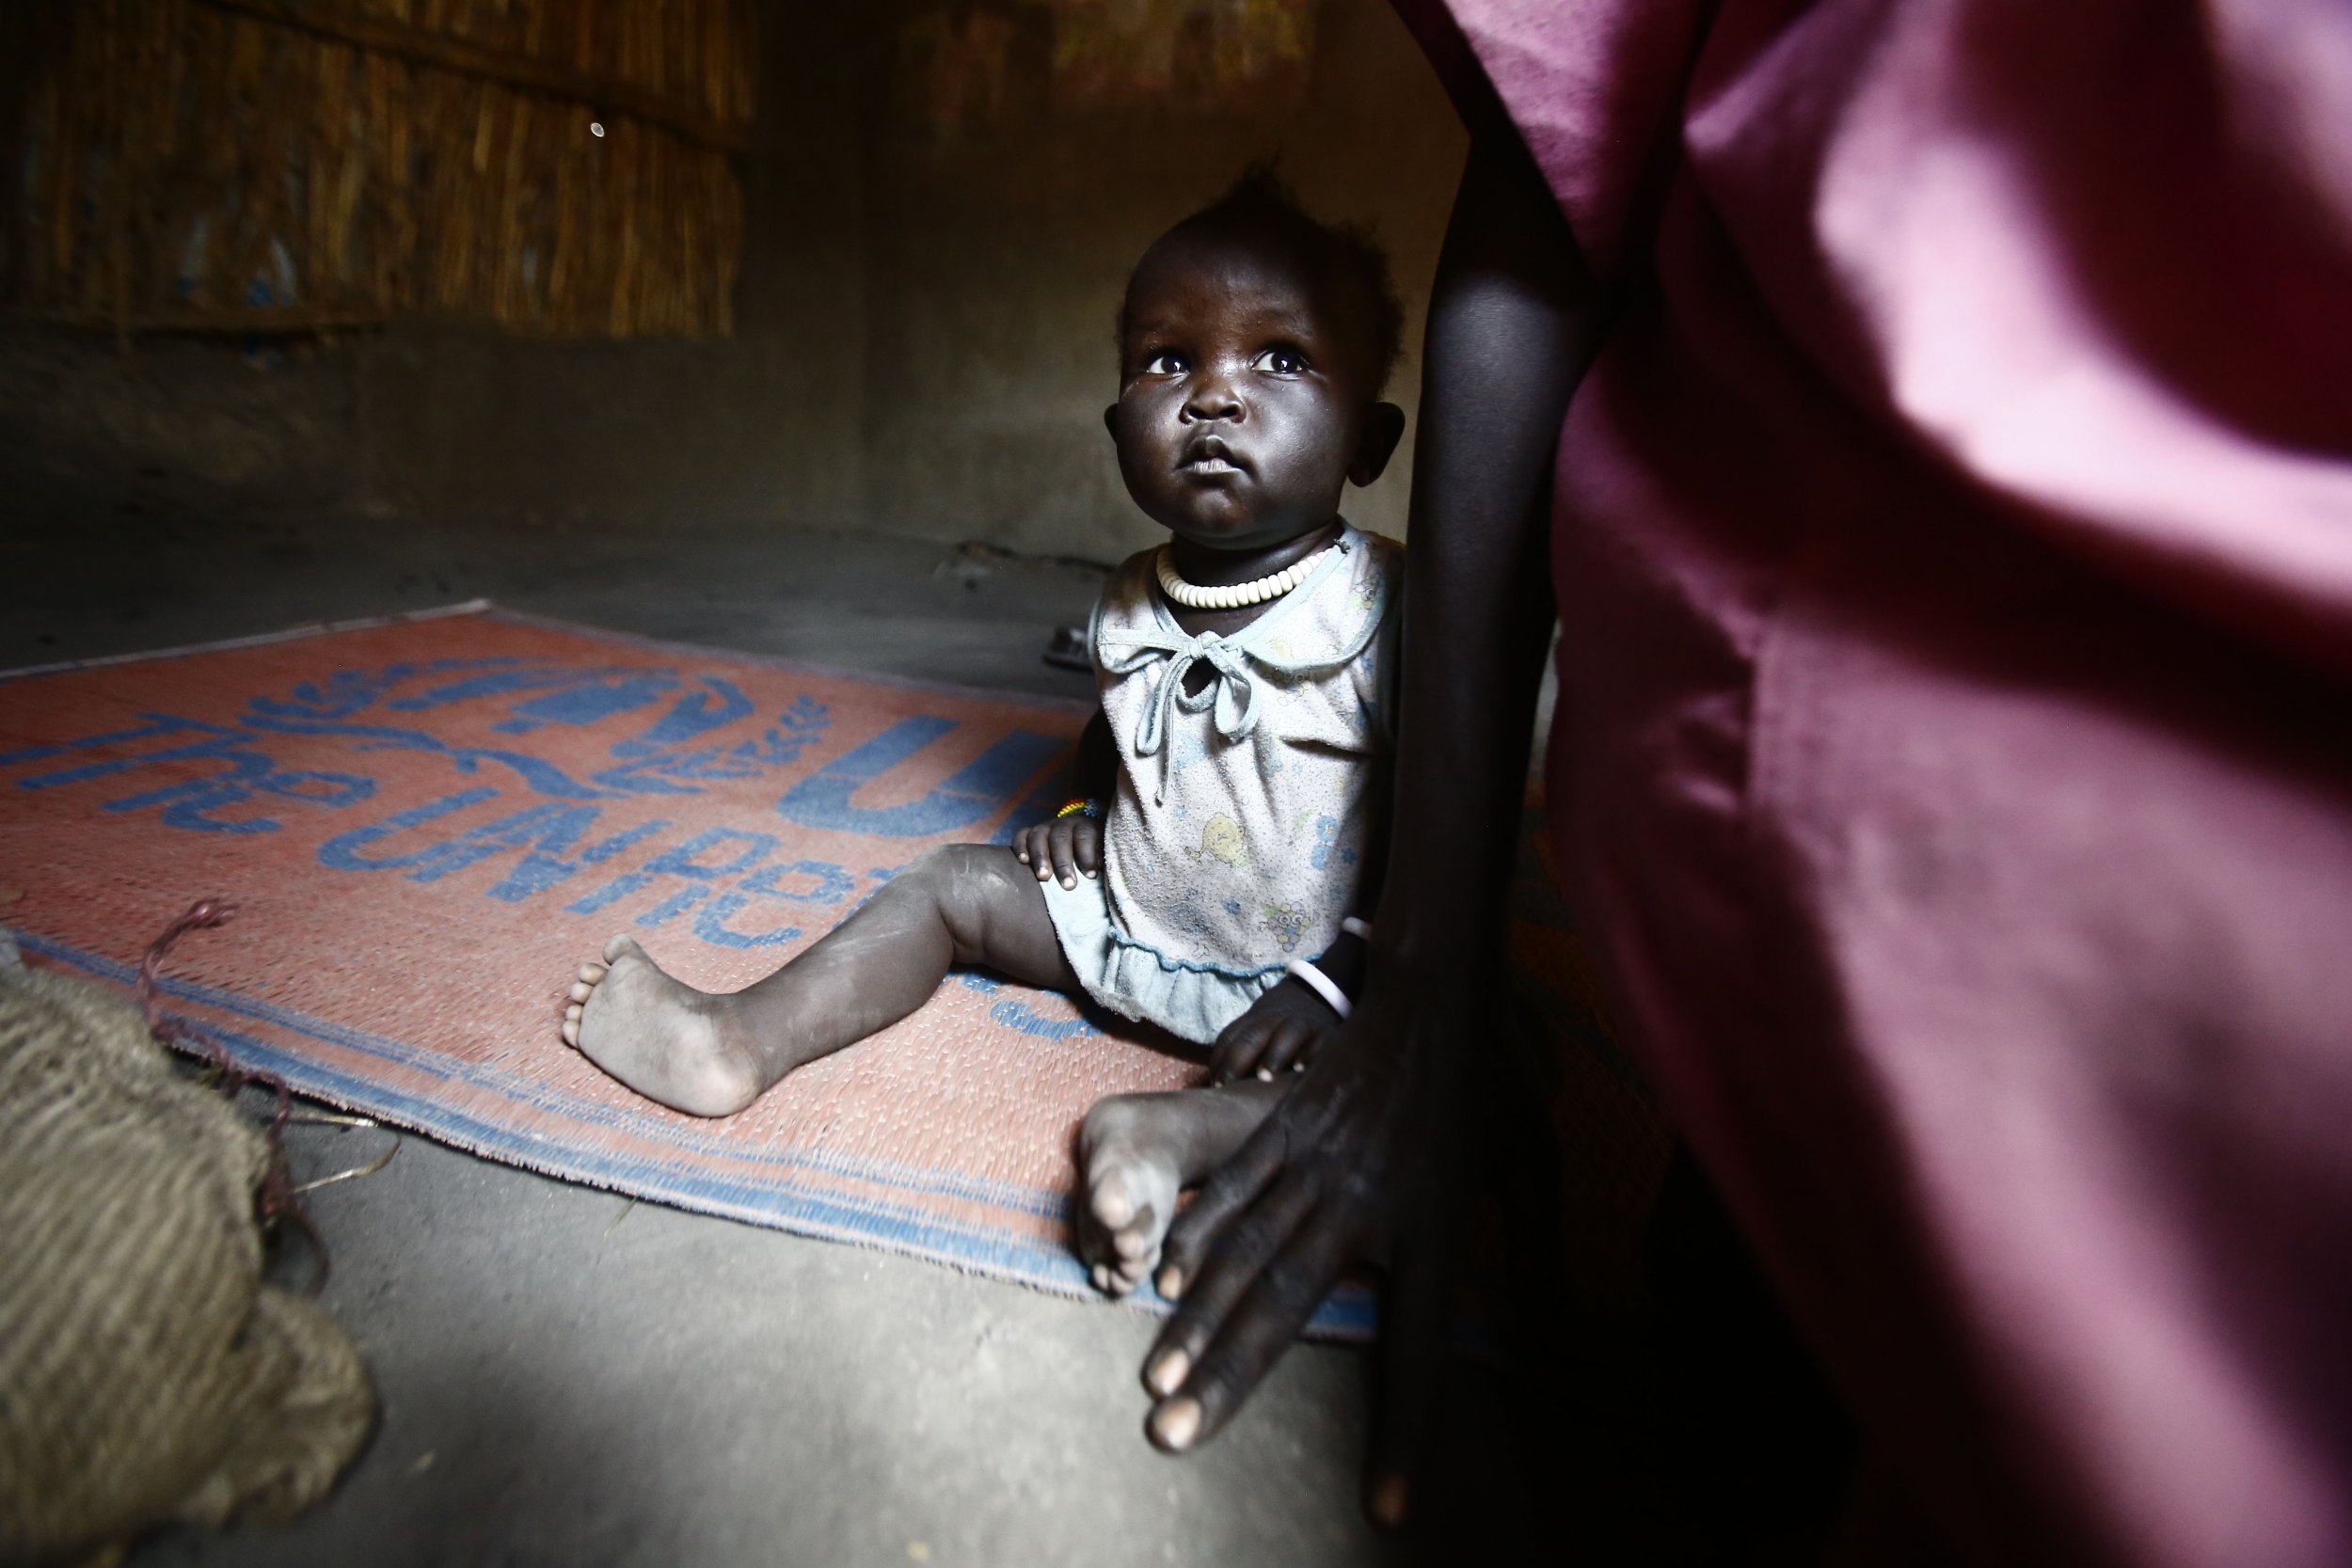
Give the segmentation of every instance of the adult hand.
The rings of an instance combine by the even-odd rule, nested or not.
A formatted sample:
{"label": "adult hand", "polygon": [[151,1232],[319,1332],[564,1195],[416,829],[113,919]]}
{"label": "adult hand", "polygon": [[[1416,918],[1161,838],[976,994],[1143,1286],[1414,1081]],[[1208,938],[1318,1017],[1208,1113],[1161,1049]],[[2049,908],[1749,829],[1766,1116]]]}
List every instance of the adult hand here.
{"label": "adult hand", "polygon": [[1098,876],[1101,863],[1101,824],[1095,818],[1075,814],[1021,829],[1013,838],[1015,857],[1034,869],[1038,880],[1057,879],[1064,889],[1074,889],[1081,874],[1090,879]]}
{"label": "adult hand", "polygon": [[1240,1151],[1211,1179],[1168,1235],[1158,1286],[1181,1303],[1146,1360],[1145,1385],[1158,1399],[1146,1428],[1158,1447],[1180,1452],[1214,1434],[1239,1407],[1351,1264],[1384,1263],[1381,1389],[1366,1505],[1375,1522],[1391,1528],[1404,1521],[1420,1443],[1431,1428],[1459,1225],[1454,1148],[1462,1128],[1464,1037],[1475,1023],[1474,990],[1458,976],[1427,984],[1401,974],[1375,980],[1355,1014]]}

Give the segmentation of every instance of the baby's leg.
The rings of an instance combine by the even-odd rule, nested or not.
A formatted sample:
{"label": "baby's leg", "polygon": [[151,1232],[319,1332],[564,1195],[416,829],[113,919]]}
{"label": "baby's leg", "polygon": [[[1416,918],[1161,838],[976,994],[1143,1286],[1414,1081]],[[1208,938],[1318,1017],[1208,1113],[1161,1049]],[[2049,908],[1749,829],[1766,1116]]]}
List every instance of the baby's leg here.
{"label": "baby's leg", "polygon": [[705,994],[667,975],[626,935],[606,943],[604,963],[582,966],[566,1012],[563,1035],[598,1066],[643,1095],[688,1114],[717,1117],[739,1112],[792,1069],[858,1040],[911,1013],[933,993],[953,963],[980,963],[1025,983],[1075,990],[1079,985],[1063,954],[1035,875],[1003,847],[961,845],[930,851],[884,885],[843,924],[770,976],[734,994]]}
{"label": "baby's leg", "polygon": [[1078,1151],[1081,1193],[1076,1224],[1079,1250],[1098,1288],[1121,1295],[1134,1289],[1155,1269],[1180,1189],[1195,1184],[1237,1151],[1289,1085],[1246,1079],[1205,1089],[1106,1097],[1092,1107],[1082,1125]]}

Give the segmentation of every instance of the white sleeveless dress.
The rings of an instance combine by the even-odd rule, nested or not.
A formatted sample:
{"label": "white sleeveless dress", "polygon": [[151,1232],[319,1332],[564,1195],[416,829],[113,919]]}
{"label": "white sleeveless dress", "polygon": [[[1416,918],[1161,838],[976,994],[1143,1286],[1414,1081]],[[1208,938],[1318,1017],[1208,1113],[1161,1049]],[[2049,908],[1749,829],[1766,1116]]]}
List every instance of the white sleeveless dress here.
{"label": "white sleeveless dress", "polygon": [[[1391,747],[1402,562],[1399,546],[1348,527],[1295,589],[1235,636],[1189,635],[1173,620],[1155,585],[1156,548],[1130,557],[1107,580],[1089,632],[1103,705],[1119,754],[1120,775],[1104,821],[1102,877],[1071,890],[1045,882],[1048,908],[1065,952],[1089,995],[1110,1010],[1206,1045],[1281,977],[1289,959],[1320,956],[1337,937],[1361,876]],[[1211,676],[1195,695],[1184,692],[1187,672],[1205,666]]]}

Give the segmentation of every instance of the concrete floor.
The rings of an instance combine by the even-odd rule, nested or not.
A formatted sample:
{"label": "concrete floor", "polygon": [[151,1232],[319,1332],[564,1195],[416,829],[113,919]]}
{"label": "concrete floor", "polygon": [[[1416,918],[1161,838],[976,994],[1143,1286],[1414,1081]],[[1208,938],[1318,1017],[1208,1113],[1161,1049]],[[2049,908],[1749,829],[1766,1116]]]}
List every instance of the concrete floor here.
{"label": "concrete floor", "polygon": [[[1366,1355],[1347,1349],[1295,1348],[1225,1436],[1184,1462],[1158,1456],[1140,1436],[1147,1402],[1136,1374],[1155,1321],[1118,1307],[1067,1301],[895,1257],[665,1210],[496,1165],[409,1137],[385,1172],[315,1193],[310,1210],[334,1253],[323,1303],[357,1336],[381,1390],[382,1421],[367,1452],[325,1506],[289,1528],[163,1533],[134,1553],[134,1564],[306,1564],[1047,1563],[1355,1564],[1397,1559],[1359,1520],[1356,1472],[1366,1431]],[[131,479],[99,488],[19,487],[0,557],[17,609],[0,621],[0,668],[182,643],[475,597],[612,627],[899,673],[1067,696],[1089,684],[1037,658],[1047,626],[1082,619],[1099,578],[1072,566],[981,559],[888,536],[685,534],[660,545],[585,533],[437,532],[355,517],[291,520],[207,514]],[[297,1180],[366,1162],[389,1134],[304,1126],[289,1138]]]}

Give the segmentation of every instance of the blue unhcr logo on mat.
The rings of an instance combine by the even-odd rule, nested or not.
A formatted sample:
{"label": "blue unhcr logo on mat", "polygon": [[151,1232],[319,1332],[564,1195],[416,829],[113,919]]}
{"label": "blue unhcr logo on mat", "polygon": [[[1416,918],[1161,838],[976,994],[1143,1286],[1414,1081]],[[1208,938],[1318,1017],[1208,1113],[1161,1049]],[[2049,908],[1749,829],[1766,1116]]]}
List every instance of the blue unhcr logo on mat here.
{"label": "blue unhcr logo on mat", "polygon": [[[634,924],[653,929],[691,913],[697,939],[733,949],[787,944],[803,934],[794,923],[749,932],[734,924],[755,903],[802,913],[868,895],[898,868],[874,866],[862,877],[825,860],[775,861],[779,835],[732,827],[710,828],[663,847],[674,823],[657,818],[600,835],[606,802],[704,795],[712,784],[746,780],[793,765],[831,732],[829,707],[802,692],[768,720],[734,680],[663,667],[569,664],[554,659],[516,657],[409,662],[343,671],[247,702],[234,725],[151,712],[138,726],[0,754],[0,771],[24,768],[17,788],[46,790],[211,764],[212,771],[99,801],[107,813],[157,812],[164,825],[196,833],[276,833],[286,807],[339,812],[376,798],[382,781],[363,769],[367,753],[390,751],[441,756],[453,773],[485,781],[331,836],[316,850],[319,864],[346,874],[396,872],[426,884],[499,856],[515,862],[484,895],[515,904],[549,893],[593,868],[610,868],[609,879],[564,908],[588,914],[653,888],[660,897]],[[788,787],[772,808],[788,824],[888,838],[931,837],[973,827],[1001,813],[1068,745],[1061,737],[1016,729],[920,799],[887,807],[859,807],[852,798],[959,729],[953,718],[907,717]],[[570,770],[528,746],[528,736],[552,729],[580,731],[654,708],[658,714],[606,748],[610,767]],[[477,704],[498,704],[490,732],[517,740],[516,747],[457,745],[401,719]],[[291,766],[273,753],[291,740],[340,743],[349,771]],[[1050,779],[993,835],[997,843],[1055,801]],[[528,803],[516,812],[458,829],[453,822],[517,791]],[[419,843],[420,832],[447,821],[453,831]]]}

